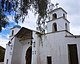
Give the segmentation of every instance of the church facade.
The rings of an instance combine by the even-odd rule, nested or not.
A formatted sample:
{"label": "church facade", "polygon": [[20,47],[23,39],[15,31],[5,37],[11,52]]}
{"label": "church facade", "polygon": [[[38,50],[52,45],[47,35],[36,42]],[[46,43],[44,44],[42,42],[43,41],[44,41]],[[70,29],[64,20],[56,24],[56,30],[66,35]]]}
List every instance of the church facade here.
{"label": "church facade", "polygon": [[67,19],[67,13],[64,9],[60,8],[57,8],[48,13],[49,22],[48,20],[47,23],[47,33],[43,34],[39,32],[23,27],[21,29],[21,27],[17,25],[15,26],[11,29],[10,40],[8,44],[6,46],[6,50],[4,64],[80,64],[80,37],[79,35],[74,35],[71,33],[70,32],[70,23]]}

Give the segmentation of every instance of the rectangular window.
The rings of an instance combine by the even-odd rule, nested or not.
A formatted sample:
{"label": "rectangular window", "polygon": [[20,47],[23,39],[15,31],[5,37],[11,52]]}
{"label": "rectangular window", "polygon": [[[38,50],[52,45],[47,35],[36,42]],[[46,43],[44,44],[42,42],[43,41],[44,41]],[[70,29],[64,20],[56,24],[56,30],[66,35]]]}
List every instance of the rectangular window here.
{"label": "rectangular window", "polygon": [[78,62],[78,58],[77,49],[77,45],[75,44],[69,44],[68,46],[69,58],[69,64],[80,64]]}
{"label": "rectangular window", "polygon": [[63,14],[63,18],[65,18],[65,14]]}
{"label": "rectangular window", "polygon": [[14,33],[14,30],[12,30],[12,37]]}
{"label": "rectangular window", "polygon": [[8,64],[8,60],[7,58],[6,64]]}
{"label": "rectangular window", "polygon": [[68,30],[68,27],[66,22],[65,25],[65,30]]}
{"label": "rectangular window", "polygon": [[47,56],[47,64],[52,64],[52,60],[51,56]]}

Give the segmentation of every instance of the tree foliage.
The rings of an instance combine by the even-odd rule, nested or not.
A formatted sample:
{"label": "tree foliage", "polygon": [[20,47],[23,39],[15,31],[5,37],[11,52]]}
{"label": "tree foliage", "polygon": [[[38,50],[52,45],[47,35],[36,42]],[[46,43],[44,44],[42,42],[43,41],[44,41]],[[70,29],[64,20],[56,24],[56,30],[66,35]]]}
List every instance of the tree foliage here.
{"label": "tree foliage", "polygon": [[[5,18],[6,18],[6,15],[5,14],[7,12],[10,14],[11,12],[14,12],[15,15],[14,17],[15,18],[15,22],[18,23],[18,21],[20,18],[22,18],[22,21],[21,22],[23,22],[25,18],[25,16],[28,14],[28,10],[33,10],[34,11],[34,14],[38,14],[38,20],[37,21],[37,23],[39,27],[41,22],[40,22],[41,20],[45,20],[47,16],[47,12],[48,12],[48,4],[49,4],[48,0],[0,0],[0,3],[1,5],[0,6],[1,11],[0,11],[0,23],[1,25],[0,25],[0,30],[2,30],[2,27],[5,27],[7,23],[8,24],[8,23]],[[3,16],[4,16],[4,17]],[[3,18],[2,18],[3,17]]]}
{"label": "tree foliage", "polygon": [[5,49],[4,48],[0,46],[0,62],[4,62],[4,61]]}
{"label": "tree foliage", "polygon": [[5,28],[8,23],[8,19],[1,8],[0,9],[0,32],[2,29],[3,26]]}

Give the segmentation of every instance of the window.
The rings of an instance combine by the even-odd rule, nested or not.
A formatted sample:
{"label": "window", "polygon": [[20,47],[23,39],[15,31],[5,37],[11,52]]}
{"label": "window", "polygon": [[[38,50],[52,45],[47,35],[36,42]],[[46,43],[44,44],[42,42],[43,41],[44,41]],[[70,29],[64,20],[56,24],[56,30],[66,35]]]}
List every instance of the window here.
{"label": "window", "polygon": [[53,15],[53,20],[56,19],[57,19],[57,14],[55,12]]}
{"label": "window", "polygon": [[48,19],[50,20],[50,15]]}
{"label": "window", "polygon": [[65,14],[63,14],[63,18],[65,18]]}
{"label": "window", "polygon": [[65,23],[65,30],[68,30],[67,25],[67,23]]}
{"label": "window", "polygon": [[52,60],[51,56],[47,56],[47,64],[52,64]]}
{"label": "window", "polygon": [[10,47],[11,42],[9,40],[8,44]]}
{"label": "window", "polygon": [[7,58],[6,64],[8,64],[8,60]]}
{"label": "window", "polygon": [[12,30],[12,37],[14,33],[14,30]]}
{"label": "window", "polygon": [[77,45],[75,44],[69,44],[68,47],[69,59],[69,64],[80,64],[78,62],[78,58],[77,49]]}
{"label": "window", "polygon": [[55,23],[54,22],[52,28],[53,32],[56,32],[57,30],[57,24]]}

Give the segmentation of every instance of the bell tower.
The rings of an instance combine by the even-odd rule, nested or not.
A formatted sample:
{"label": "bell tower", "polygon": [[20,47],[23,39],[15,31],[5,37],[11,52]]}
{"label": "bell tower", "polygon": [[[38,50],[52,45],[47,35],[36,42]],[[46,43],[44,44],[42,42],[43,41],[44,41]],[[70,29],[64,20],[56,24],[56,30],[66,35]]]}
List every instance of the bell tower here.
{"label": "bell tower", "polygon": [[11,27],[10,37],[12,37],[17,34],[17,33],[21,28],[21,26],[17,25],[15,25],[12,29]]}
{"label": "bell tower", "polygon": [[48,13],[48,17],[49,21],[47,23],[47,31],[48,33],[53,32],[55,32],[65,30],[69,31],[69,23],[70,23],[67,19],[67,13],[63,8],[59,7],[60,8],[57,8],[53,10]]}

